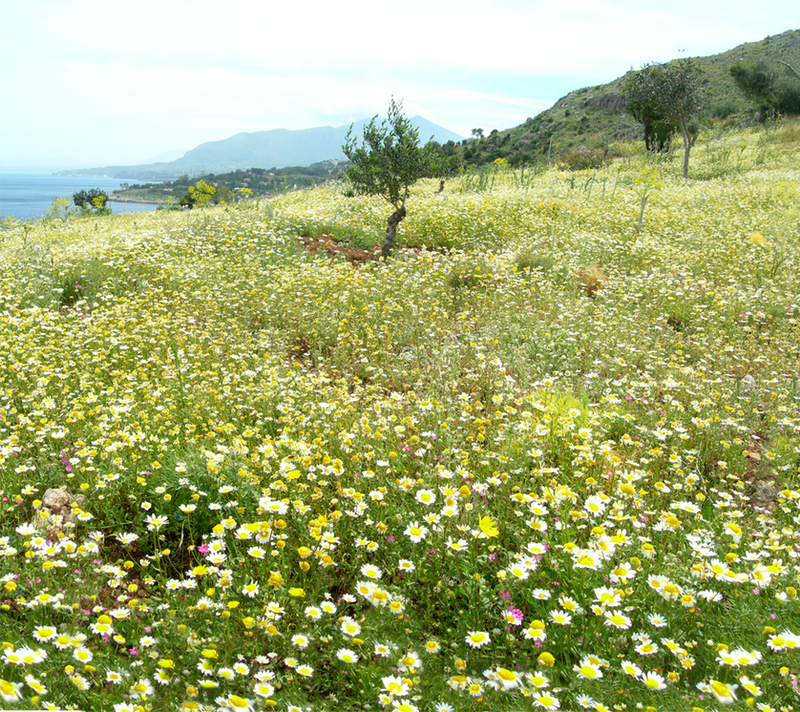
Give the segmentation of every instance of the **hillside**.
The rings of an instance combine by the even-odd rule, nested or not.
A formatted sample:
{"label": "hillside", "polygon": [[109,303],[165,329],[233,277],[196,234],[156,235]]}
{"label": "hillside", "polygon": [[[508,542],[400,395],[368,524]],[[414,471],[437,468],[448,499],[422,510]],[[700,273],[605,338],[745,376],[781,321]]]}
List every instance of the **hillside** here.
{"label": "hillside", "polygon": [[[341,169],[342,161],[331,160],[300,167],[295,166],[278,169],[253,168],[217,174],[213,173],[202,173],[202,180],[214,186],[217,190],[214,202],[230,202],[237,199],[237,194],[244,189],[250,190],[249,195],[255,197],[270,196],[298,188],[307,188],[335,177]],[[191,186],[196,184],[198,177],[185,174],[174,180],[152,183],[134,184],[110,194],[109,199],[113,202],[134,202],[176,204],[185,196]]]}
{"label": "hillside", "polygon": [[[640,125],[626,112],[626,99],[622,89],[626,74],[607,84],[579,89],[561,98],[551,107],[519,126],[496,132],[482,140],[470,141],[464,152],[466,163],[481,165],[503,157],[513,165],[526,162],[533,162],[573,147],[582,146],[592,149],[607,149],[616,142],[637,139],[641,133]],[[792,30],[756,42],[743,44],[724,53],[693,59],[708,78],[709,101],[706,119],[728,120],[736,124],[746,119],[749,102],[730,77],[730,68],[739,61],[764,61],[779,71],[779,60],[800,67],[800,30]]]}
{"label": "hillside", "polygon": [[72,214],[35,221],[0,220],[0,624],[3,643],[0,694],[6,709],[169,710],[272,712],[505,712],[565,710],[764,711],[798,709],[800,490],[800,243],[800,120],[699,136],[691,181],[683,180],[678,162],[662,161],[642,222],[640,178],[657,169],[640,145],[624,145],[627,157],[582,179],[555,166],[540,172],[497,167],[486,186],[469,174],[416,184],[392,259],[347,262],[338,251],[314,253],[303,236],[374,240],[385,231],[387,202],[377,196],[349,196],[335,183],[237,205],[107,216]]}
{"label": "hillside", "polygon": [[[160,180],[173,180],[185,174],[197,176],[204,172],[223,173],[252,168],[283,168],[291,166],[306,166],[327,160],[344,158],[341,148],[350,125],[335,127],[318,127],[301,130],[277,129],[250,133],[242,132],[223,140],[206,142],[188,151],[180,158],[171,162],[126,166],[111,166],[65,171],[60,174],[79,175],[106,175],[121,179]],[[461,136],[420,116],[416,116],[409,120],[419,130],[420,140],[427,141],[431,136],[440,143],[463,140]],[[354,130],[359,133],[369,120],[363,119],[353,124]]]}

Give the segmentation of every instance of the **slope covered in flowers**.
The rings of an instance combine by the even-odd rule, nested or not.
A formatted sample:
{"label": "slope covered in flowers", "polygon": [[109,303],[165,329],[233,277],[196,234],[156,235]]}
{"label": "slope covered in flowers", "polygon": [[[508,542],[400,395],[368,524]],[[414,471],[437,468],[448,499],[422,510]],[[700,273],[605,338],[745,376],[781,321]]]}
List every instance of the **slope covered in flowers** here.
{"label": "slope covered in flowers", "polygon": [[[387,207],[376,200],[347,198],[341,185],[288,194],[265,205],[2,225],[0,297],[0,697],[9,709],[435,710],[620,709],[793,709],[800,701],[800,605],[797,598],[800,546],[800,391],[797,384],[800,329],[798,144],[789,130],[713,138],[695,148],[690,182],[667,160],[655,165],[636,152],[600,172],[527,174],[502,169],[437,185],[421,183],[410,202],[394,260],[357,265],[303,252],[297,234],[326,229],[357,236],[380,235]],[[48,487],[84,496],[60,522],[41,505]]]}

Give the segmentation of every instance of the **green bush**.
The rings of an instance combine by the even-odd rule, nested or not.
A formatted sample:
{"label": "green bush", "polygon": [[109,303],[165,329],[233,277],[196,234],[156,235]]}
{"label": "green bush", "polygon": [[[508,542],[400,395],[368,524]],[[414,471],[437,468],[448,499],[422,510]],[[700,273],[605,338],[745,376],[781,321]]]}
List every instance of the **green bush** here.
{"label": "green bush", "polygon": [[599,169],[604,167],[610,163],[610,158],[605,151],[597,149],[590,149],[584,146],[577,147],[568,149],[559,153],[557,159],[557,163],[560,168],[571,171],[576,171],[588,169]]}

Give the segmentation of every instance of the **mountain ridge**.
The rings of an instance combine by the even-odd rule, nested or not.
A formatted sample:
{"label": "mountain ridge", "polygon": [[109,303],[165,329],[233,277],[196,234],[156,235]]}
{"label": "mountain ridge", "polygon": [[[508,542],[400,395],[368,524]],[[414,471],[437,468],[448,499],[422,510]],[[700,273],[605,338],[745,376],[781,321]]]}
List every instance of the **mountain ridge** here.
{"label": "mountain ridge", "polygon": [[[125,166],[110,166],[62,171],[58,175],[110,176],[118,179],[167,180],[176,178],[185,174],[198,175],[204,172],[220,173],[251,168],[283,168],[291,166],[305,166],[331,159],[345,159],[341,148],[351,124],[349,124],[337,127],[327,126],[296,130],[280,128],[256,132],[240,132],[226,139],[204,142],[186,152],[182,157],[172,161]],[[420,116],[415,116],[409,120],[418,129],[421,141],[426,141],[432,136],[437,142],[462,141],[463,137]],[[353,130],[359,135],[369,120],[363,119],[352,124]]]}

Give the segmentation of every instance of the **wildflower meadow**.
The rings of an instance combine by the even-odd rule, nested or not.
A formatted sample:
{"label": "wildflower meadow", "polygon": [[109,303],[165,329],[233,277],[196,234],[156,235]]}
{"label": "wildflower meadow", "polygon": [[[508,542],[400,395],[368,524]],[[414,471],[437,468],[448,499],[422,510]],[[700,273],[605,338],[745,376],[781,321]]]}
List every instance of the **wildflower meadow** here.
{"label": "wildflower meadow", "polygon": [[388,205],[377,198],[351,197],[340,182],[256,202],[192,210],[104,216],[76,216],[0,224],[0,698],[6,709],[463,712],[537,710],[800,710],[800,168],[797,124],[733,133],[700,135],[685,182],[678,157],[648,157],[638,145],[621,145],[616,159],[600,170],[512,169],[499,162],[477,174],[416,184],[392,259],[349,261],[334,252],[308,253],[299,236],[329,234],[365,249],[384,231]]}

